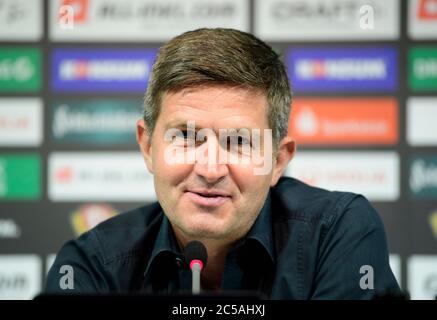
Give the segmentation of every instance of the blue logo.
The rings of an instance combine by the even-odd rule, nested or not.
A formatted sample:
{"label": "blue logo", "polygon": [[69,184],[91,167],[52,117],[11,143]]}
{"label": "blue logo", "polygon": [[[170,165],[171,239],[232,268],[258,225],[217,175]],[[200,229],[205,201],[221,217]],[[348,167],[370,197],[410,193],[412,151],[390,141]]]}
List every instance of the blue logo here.
{"label": "blue logo", "polygon": [[132,92],[144,93],[147,87],[149,76],[151,72],[153,63],[157,53],[157,49],[55,49],[52,55],[51,86],[54,91],[63,92]]}
{"label": "blue logo", "polygon": [[398,83],[398,67],[397,52],[395,48],[387,47],[373,47],[353,48],[349,47],[327,48],[320,48],[312,47],[310,48],[292,48],[288,51],[287,58],[288,70],[293,91],[298,92],[305,92],[356,91],[360,92],[375,91],[392,91],[396,90]]}

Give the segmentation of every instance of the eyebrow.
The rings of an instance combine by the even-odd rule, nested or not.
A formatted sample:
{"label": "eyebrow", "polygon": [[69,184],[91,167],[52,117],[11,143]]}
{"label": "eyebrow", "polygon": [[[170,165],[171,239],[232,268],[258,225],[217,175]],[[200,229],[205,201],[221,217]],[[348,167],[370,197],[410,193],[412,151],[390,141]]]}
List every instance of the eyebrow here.
{"label": "eyebrow", "polygon": [[[187,122],[187,121],[182,122],[180,121],[174,121],[169,123],[165,126],[165,130],[171,129],[175,129],[186,130],[188,129]],[[239,128],[218,128],[221,129],[225,129],[229,130],[230,129],[234,129],[238,132],[243,129],[250,131],[248,132],[253,132],[251,131],[258,128],[241,127]],[[196,132],[204,128],[196,123],[195,127],[196,131]],[[219,133],[217,129],[213,131],[217,134]],[[257,129],[259,129],[262,130],[259,128]]]}
{"label": "eyebrow", "polygon": [[172,122],[168,123],[165,127],[165,130],[176,128],[181,129],[187,129],[187,126],[186,122],[181,122],[177,121],[179,122]]}

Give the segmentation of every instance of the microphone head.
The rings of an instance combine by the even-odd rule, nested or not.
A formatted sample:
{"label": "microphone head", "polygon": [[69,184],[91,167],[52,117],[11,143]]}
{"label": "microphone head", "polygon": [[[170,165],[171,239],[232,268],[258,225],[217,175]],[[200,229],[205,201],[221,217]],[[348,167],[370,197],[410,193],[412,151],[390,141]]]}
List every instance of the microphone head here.
{"label": "microphone head", "polygon": [[200,260],[202,263],[203,267],[205,267],[207,262],[207,252],[206,248],[203,244],[202,242],[198,241],[195,240],[188,243],[185,248],[184,252],[184,256],[187,264],[190,265],[193,260]]}

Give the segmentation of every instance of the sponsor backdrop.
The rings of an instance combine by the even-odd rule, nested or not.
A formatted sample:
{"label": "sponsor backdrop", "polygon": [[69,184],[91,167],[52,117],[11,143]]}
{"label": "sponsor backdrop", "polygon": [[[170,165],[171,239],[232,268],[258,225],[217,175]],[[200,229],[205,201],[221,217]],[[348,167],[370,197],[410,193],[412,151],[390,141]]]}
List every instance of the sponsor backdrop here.
{"label": "sponsor backdrop", "polygon": [[141,116],[142,99],[159,45],[181,32],[200,27],[229,27],[251,32],[268,42],[281,54],[288,69],[295,97],[290,132],[298,141],[298,154],[285,173],[315,185],[330,189],[355,191],[368,197],[380,213],[386,227],[392,268],[402,287],[410,292],[413,299],[433,299],[437,291],[437,0],[146,0],[0,0],[0,299],[30,299],[41,291],[46,273],[61,245],[104,220],[127,210],[155,200],[152,176],[146,170],[135,141],[135,120]]}

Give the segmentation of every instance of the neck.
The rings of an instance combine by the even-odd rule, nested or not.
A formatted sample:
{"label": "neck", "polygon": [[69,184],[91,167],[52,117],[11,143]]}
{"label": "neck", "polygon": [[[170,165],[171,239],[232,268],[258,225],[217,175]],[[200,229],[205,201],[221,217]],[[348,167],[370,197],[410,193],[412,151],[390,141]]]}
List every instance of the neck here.
{"label": "neck", "polygon": [[205,244],[208,254],[208,261],[205,268],[202,272],[202,288],[206,290],[210,290],[215,291],[221,288],[222,275],[223,275],[226,258],[229,251],[231,247],[231,244],[225,245],[217,245]]}
{"label": "neck", "polygon": [[[233,242],[227,243],[210,239],[197,239],[205,245],[207,252],[208,257],[207,262],[205,267],[202,271],[201,278],[201,285],[204,290],[210,290],[215,291],[221,289],[221,282],[225,264],[226,258],[231,248],[232,248]],[[176,237],[181,248],[185,248],[186,244],[192,240],[184,239],[181,237]]]}
{"label": "neck", "polygon": [[219,290],[221,286],[222,277],[224,270],[227,255],[233,246],[239,239],[238,237],[224,239],[198,238],[192,238],[187,236],[179,229],[172,226],[175,234],[175,236],[180,248],[183,250],[190,241],[195,240],[201,241],[206,247],[208,257],[206,265],[201,274],[201,285],[204,290]]}

